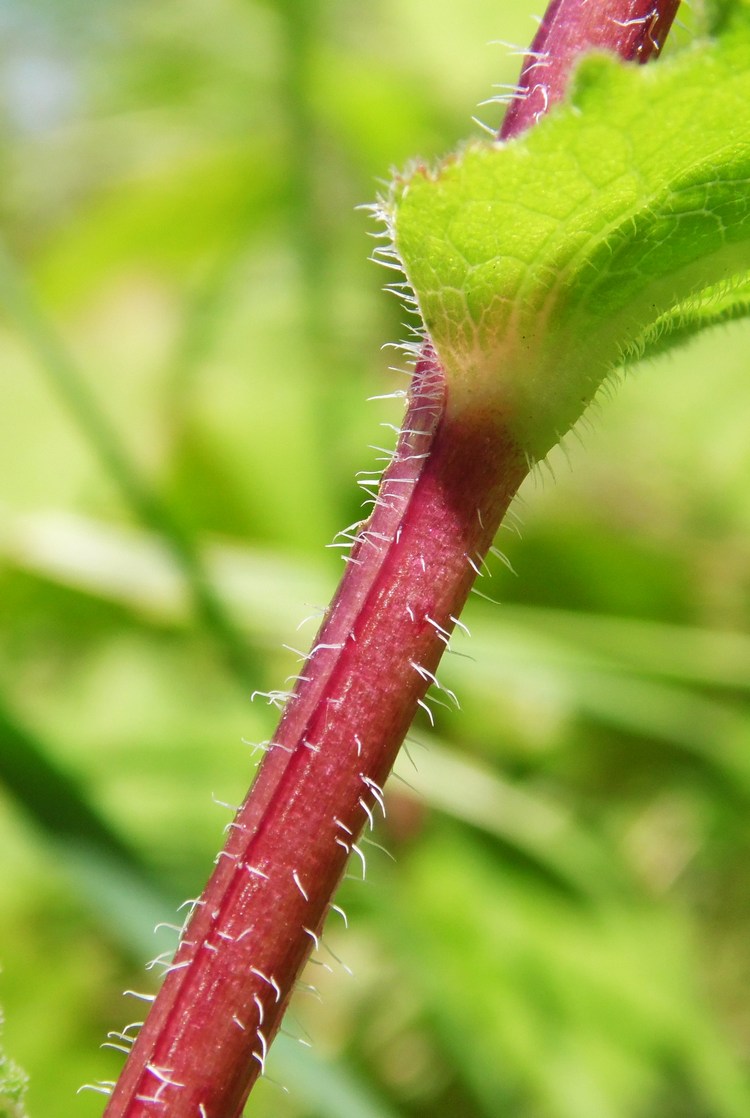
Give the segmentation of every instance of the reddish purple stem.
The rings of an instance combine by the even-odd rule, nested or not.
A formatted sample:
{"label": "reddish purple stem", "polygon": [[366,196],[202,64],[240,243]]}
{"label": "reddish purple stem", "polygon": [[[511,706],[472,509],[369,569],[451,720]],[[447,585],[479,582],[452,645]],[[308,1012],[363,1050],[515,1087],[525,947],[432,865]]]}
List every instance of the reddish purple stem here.
{"label": "reddish purple stem", "polygon": [[415,711],[427,689],[454,624],[504,512],[528,469],[522,455],[477,416],[450,423],[443,418],[444,383],[430,352],[417,363],[410,404],[394,460],[386,472],[372,516],[359,533],[338,592],[248,798],[233,823],[230,836],[107,1109],[108,1118],[167,1114],[172,1118],[237,1118],[252,1083],[263,1069],[267,1048],[277,1029],[296,978],[321,933],[334,892],[363,827],[384,810],[382,788]]}
{"label": "reddish purple stem", "polygon": [[565,95],[571,70],[582,54],[593,49],[605,50],[627,60],[643,64],[659,54],[675,17],[680,0],[600,0],[552,0],[523,63],[516,96],[509,106],[498,136],[504,140],[515,137],[531,126]]}
{"label": "reddish purple stem", "polygon": [[[265,1066],[266,1055],[301,970],[320,937],[334,893],[361,832],[383,809],[382,788],[417,708],[423,699],[477,572],[509,504],[528,470],[525,457],[509,436],[480,410],[454,418],[446,407],[446,380],[428,343],[415,367],[408,409],[393,460],[383,478],[372,515],[358,531],[345,574],[251,790],[231,826],[228,842],[182,936],[178,951],[106,1109],[104,1118],[239,1118],[250,1089]],[[561,96],[575,58],[592,45],[642,62],[659,50],[678,3],[555,0],[550,7],[522,70],[520,95],[509,111],[500,136],[507,138],[529,126]]]}

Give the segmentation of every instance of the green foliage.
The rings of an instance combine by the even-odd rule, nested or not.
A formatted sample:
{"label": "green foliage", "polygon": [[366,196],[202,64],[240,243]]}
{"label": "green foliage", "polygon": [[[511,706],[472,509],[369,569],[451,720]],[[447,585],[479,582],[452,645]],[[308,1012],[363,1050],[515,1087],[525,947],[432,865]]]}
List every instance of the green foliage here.
{"label": "green foliage", "polygon": [[[692,955],[678,920],[662,908],[646,903],[622,905],[616,897],[592,910],[575,896],[562,895],[521,867],[508,866],[499,881],[487,853],[449,828],[411,858],[399,884],[410,894],[409,922],[396,949],[402,954],[446,1048],[451,1051],[483,1114],[493,1118],[499,1110],[518,1115],[548,1114],[566,1118],[619,1118],[639,1112],[640,1100],[654,1088],[653,1051],[662,1052],[687,1085],[697,1112],[743,1115],[748,1099],[743,1077],[725,1051],[724,1041],[704,1018],[704,1004],[693,979]],[[477,927],[473,908],[477,897],[484,898],[481,923]],[[651,948],[645,954],[640,945],[646,940]]]}
{"label": "green foliage", "polygon": [[[509,1112],[515,1118],[566,1118],[576,1103],[624,1118],[730,1118],[750,1111],[750,910],[747,891],[750,730],[750,477],[748,323],[732,323],[628,378],[597,415],[584,447],[549,455],[557,484],[531,479],[516,507],[524,528],[498,540],[519,577],[493,558],[479,588],[503,606],[473,597],[440,679],[459,693],[461,713],[436,708],[436,737],[419,724],[389,788],[389,820],[374,838],[396,854],[396,864],[368,847],[368,883],[347,880],[325,940],[356,974],[310,968],[322,1002],[300,991],[288,1029],[314,1043],[310,1051],[284,1036],[249,1112],[256,1118],[447,1118]],[[321,0],[298,43],[294,5],[255,0],[19,3],[4,6],[1,199],[4,235],[48,331],[114,432],[129,462],[190,534],[255,663],[253,689],[276,689],[298,668],[293,648],[311,641],[316,621],[296,632],[298,622],[328,601],[342,564],[326,546],[335,530],[363,515],[354,472],[375,464],[390,437],[377,424],[400,421],[399,401],[362,402],[406,386],[379,347],[403,336],[400,307],[381,295],[382,274],[366,262],[365,224],[353,207],[373,197],[375,179],[419,151],[431,163],[470,130],[469,114],[495,83],[515,81],[519,59],[482,44],[499,36],[525,43],[533,32],[532,2],[392,0],[361,6]],[[1,330],[0,694],[4,791],[0,800],[0,1000],[6,1009],[8,1048],[31,1075],[28,1112],[47,1118],[101,1115],[102,1096],[77,1087],[116,1076],[123,1054],[98,1048],[108,1033],[143,1014],[121,991],[154,987],[142,964],[174,941],[155,921],[180,922],[175,903],[200,890],[230,815],[211,801],[239,802],[258,757],[242,743],[267,740],[277,713],[239,684],[196,611],[173,551],[128,505],[87,435],[52,392],[33,339],[4,310]],[[738,286],[688,310],[728,320],[748,294]],[[56,92],[45,109],[39,67]],[[310,190],[288,188],[303,173]]]}
{"label": "green foliage", "polygon": [[704,0],[700,6],[706,25],[706,30],[711,34],[720,34],[733,24],[741,25],[743,21],[747,21],[750,8],[746,0]]}
{"label": "green foliage", "polygon": [[432,340],[447,370],[451,408],[493,411],[533,462],[539,460],[574,424],[612,370],[630,355],[648,356],[652,344],[667,347],[671,328],[683,339],[699,329],[746,312],[750,231],[750,38],[742,21],[732,34],[655,66],[637,69],[599,57],[580,66],[568,106],[553,112],[518,142],[473,145],[432,173],[420,169],[395,185],[389,216],[397,248]]}
{"label": "green foliage", "polygon": [[26,1114],[24,1102],[28,1082],[26,1074],[0,1049],[0,1118],[26,1118]]}

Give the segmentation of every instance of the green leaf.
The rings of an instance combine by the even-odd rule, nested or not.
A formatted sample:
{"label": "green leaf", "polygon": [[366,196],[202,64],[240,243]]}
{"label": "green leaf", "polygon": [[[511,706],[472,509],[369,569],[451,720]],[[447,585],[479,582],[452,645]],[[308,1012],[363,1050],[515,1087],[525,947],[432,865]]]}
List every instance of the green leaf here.
{"label": "green leaf", "polygon": [[430,336],[446,369],[452,413],[492,415],[499,429],[510,431],[530,460],[540,460],[575,422],[612,370],[628,358],[666,346],[670,330],[678,340],[711,323],[746,313],[750,229],[750,42],[742,27],[747,7],[735,12],[737,28],[720,42],[693,47],[669,62],[638,70],[598,55],[581,64],[569,103],[546,118],[518,142],[473,144],[432,172],[420,166],[393,186],[388,215],[395,243]]}
{"label": "green leaf", "polygon": [[684,342],[690,341],[695,335],[710,326],[725,324],[750,314],[750,276],[735,277],[733,282],[706,289],[682,304],[677,305],[656,321],[643,337],[642,351],[636,356],[640,359],[658,356],[662,352]]}

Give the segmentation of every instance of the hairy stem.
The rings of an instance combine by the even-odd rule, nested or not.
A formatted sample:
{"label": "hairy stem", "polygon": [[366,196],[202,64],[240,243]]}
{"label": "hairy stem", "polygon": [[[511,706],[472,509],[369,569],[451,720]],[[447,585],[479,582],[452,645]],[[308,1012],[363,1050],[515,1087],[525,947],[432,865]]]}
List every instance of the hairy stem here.
{"label": "hairy stem", "polygon": [[382,787],[417,707],[424,697],[480,562],[527,468],[522,455],[493,428],[484,431],[481,416],[450,425],[441,421],[442,387],[434,365],[422,360],[415,374],[418,383],[395,459],[386,474],[373,516],[358,536],[342,583],[250,795],[233,822],[229,841],[187,931],[157,1001],[106,1113],[110,1118],[158,1113],[157,1099],[173,1118],[226,1118],[239,1114],[252,1082],[263,1069],[265,1055],[299,971],[318,940],[334,892],[361,831],[382,809]]}
{"label": "hairy stem", "polygon": [[625,60],[644,63],[660,54],[681,0],[589,0],[551,0],[538,31],[524,60],[516,94],[511,102],[498,135],[503,141],[517,136],[533,124],[564,96],[572,69],[582,53],[595,49],[607,50]]}
{"label": "hairy stem", "polygon": [[[528,470],[525,455],[481,405],[455,416],[448,408],[444,374],[428,343],[416,363],[408,410],[392,463],[385,472],[370,519],[356,531],[347,569],[246,801],[237,814],[215,870],[186,927],[177,953],[106,1110],[106,1118],[237,1118],[264,1061],[300,971],[318,942],[334,893],[352,851],[365,863],[357,839],[383,808],[382,787],[417,708],[431,685],[439,687],[434,673],[478,570],[509,504]],[[607,47],[627,58],[643,58],[647,35],[670,21],[676,4],[552,2],[521,77],[528,93],[503,138],[527,128],[559,95],[575,57],[589,45]],[[528,76],[543,49],[548,62],[546,96],[534,109],[536,81]]]}

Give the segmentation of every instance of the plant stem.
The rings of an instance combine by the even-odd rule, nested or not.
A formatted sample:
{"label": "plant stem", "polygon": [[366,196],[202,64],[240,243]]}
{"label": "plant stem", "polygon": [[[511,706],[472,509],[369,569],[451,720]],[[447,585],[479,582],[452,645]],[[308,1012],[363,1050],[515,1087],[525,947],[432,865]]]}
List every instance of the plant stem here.
{"label": "plant stem", "polygon": [[[318,941],[336,889],[352,851],[365,863],[356,839],[383,806],[382,787],[413,717],[431,684],[439,687],[434,672],[500,521],[529,468],[525,456],[508,434],[481,408],[456,415],[451,411],[443,373],[430,345],[426,343],[415,366],[409,405],[393,461],[384,475],[371,518],[357,531],[349,564],[251,791],[237,815],[213,875],[186,928],[172,966],[105,1111],[105,1118],[140,1118],[167,1113],[171,1118],[239,1118],[252,1084],[264,1068],[267,1050],[278,1028],[299,973]],[[638,58],[644,35],[621,34],[624,12],[639,12],[643,4],[597,4],[601,19],[586,21],[591,4],[553,3],[540,31],[553,75],[560,81],[588,41]],[[551,84],[540,113],[559,93]],[[535,120],[533,116],[507,129],[515,133]],[[649,16],[675,8],[669,0]]]}
{"label": "plant stem", "polygon": [[235,1118],[259,1072],[296,978],[321,933],[333,893],[364,824],[382,809],[382,788],[410,722],[427,689],[480,562],[527,468],[520,451],[483,426],[482,416],[453,423],[440,422],[443,401],[442,380],[431,357],[418,363],[415,388],[396,456],[385,476],[372,518],[358,536],[341,586],[252,790],[232,825],[231,836],[106,1112],[109,1118],[157,1113],[156,1105],[143,1100],[158,1098],[172,1118]]}
{"label": "plant stem", "polygon": [[523,64],[516,94],[511,102],[498,135],[503,141],[517,136],[531,126],[565,95],[572,68],[583,53],[595,49],[607,50],[625,60],[645,63],[660,54],[681,0],[605,0],[590,2],[583,0],[551,0]]}

